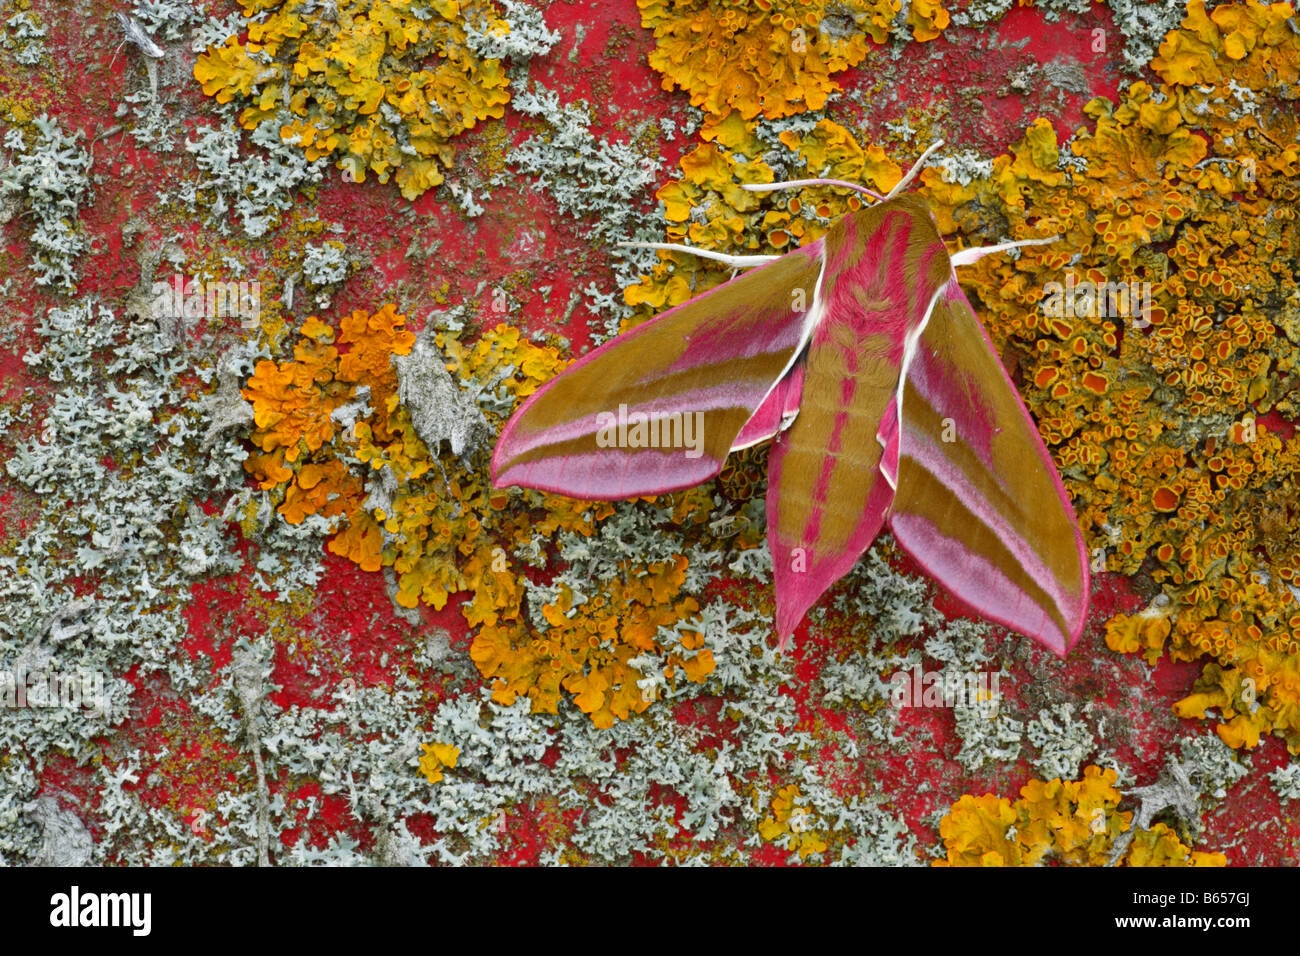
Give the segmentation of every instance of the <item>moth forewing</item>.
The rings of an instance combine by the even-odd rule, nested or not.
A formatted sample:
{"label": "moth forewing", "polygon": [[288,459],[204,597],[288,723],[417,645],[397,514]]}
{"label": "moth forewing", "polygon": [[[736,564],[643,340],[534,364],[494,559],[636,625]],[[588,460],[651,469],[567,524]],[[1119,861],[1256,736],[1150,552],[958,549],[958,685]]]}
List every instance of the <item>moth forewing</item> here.
{"label": "moth forewing", "polygon": [[[1090,580],[1082,538],[1065,490],[1034,424],[1000,362],[983,327],[954,280],[945,289],[904,380],[905,409],[900,418],[898,487],[889,522],[897,540],[942,586],[982,616],[1029,635],[1063,656],[1078,639],[1086,616]],[[955,422],[959,440],[944,443],[939,430],[945,421]]]}
{"label": "moth forewing", "polygon": [[[504,428],[493,458],[493,480],[498,486],[514,484],[586,499],[611,499],[666,492],[695,485],[718,473],[736,438],[797,361],[816,316],[791,310],[793,288],[815,289],[823,267],[819,243],[801,248],[677,306],[592,351],[524,401]],[[670,451],[598,443],[602,418],[625,406],[633,415],[703,414],[705,453],[692,460]]]}

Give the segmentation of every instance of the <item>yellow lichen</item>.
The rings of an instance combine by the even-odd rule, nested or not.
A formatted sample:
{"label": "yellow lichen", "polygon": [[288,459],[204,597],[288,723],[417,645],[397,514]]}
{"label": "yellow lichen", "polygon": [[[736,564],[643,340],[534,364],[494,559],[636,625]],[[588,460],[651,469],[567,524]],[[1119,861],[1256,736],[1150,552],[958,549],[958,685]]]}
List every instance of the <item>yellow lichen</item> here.
{"label": "yellow lichen", "polygon": [[[650,65],[664,75],[664,89],[681,88],[690,93],[691,103],[720,120],[735,109],[744,120],[760,115],[777,118],[824,107],[829,94],[839,88],[830,76],[860,63],[872,42],[884,43],[895,14],[901,9],[900,0],[719,0],[637,0],[643,26],[654,30],[656,46],[649,59]],[[949,20],[937,0],[913,3],[914,14],[908,19],[918,40],[933,39]]]}
{"label": "yellow lichen", "polygon": [[758,832],[764,841],[771,842],[784,838],[784,845],[802,859],[816,853],[825,852],[828,846],[825,837],[814,828],[819,822],[817,815],[799,800],[802,795],[798,785],[790,784],[779,790],[770,800],[770,813],[758,823]]}
{"label": "yellow lichen", "polygon": [[[936,861],[935,866],[1037,866],[1042,865],[1107,866],[1122,835],[1131,830],[1132,812],[1117,810],[1123,796],[1115,787],[1116,771],[1089,765],[1080,781],[1032,780],[1021,789],[1019,799],[1013,803],[992,794],[962,796],[940,823],[940,833],[947,853],[946,860]],[[1226,856],[1192,851],[1162,822],[1133,834],[1123,852],[1122,862],[1129,866],[1225,866]]]}
{"label": "yellow lichen", "polygon": [[1297,54],[1300,50],[1300,36],[1292,30],[1293,8],[1289,3],[1261,4],[1253,0],[1219,6],[1207,15],[1203,0],[1191,0],[1184,23],[1166,37],[1151,65],[1166,83],[1189,87],[1222,82],[1230,75],[1258,90],[1269,84],[1295,83],[1298,77]]}
{"label": "yellow lichen", "polygon": [[950,22],[950,16],[942,5],[941,0],[910,0],[907,22],[912,29],[913,38],[919,41],[927,41],[937,38]]}
{"label": "yellow lichen", "polygon": [[[672,565],[625,563],[624,580],[615,580],[577,616],[572,589],[562,585],[556,601],[541,608],[549,629],[534,634],[518,619],[482,627],[473,641],[470,655],[485,677],[493,678],[493,699],[508,706],[521,694],[528,695],[534,712],[557,712],[562,689],[573,695],[573,701],[599,727],[611,727],[614,721],[645,710],[654,701],[636,683],[645,677],[631,662],[640,655],[662,651],[655,638],[659,629],[686,620],[699,608],[694,599],[678,596],[685,577],[686,559],[680,557]],[[687,632],[681,648],[694,653],[671,653],[664,674],[672,680],[679,669],[685,680],[700,683],[714,668],[713,656],[697,633]]]}
{"label": "yellow lichen", "polygon": [[409,200],[439,184],[452,161],[451,139],[484,119],[503,116],[507,80],[500,60],[476,58],[467,41],[467,29],[502,32],[508,29],[489,0],[343,0],[323,6],[306,0],[239,0],[247,21],[247,40],[232,36],[198,57],[193,72],[207,94],[224,103],[235,101],[244,105],[239,121],[247,130],[270,124],[282,141],[300,146],[309,160],[329,157],[348,178],[361,182],[370,171],[383,183],[392,177]]}
{"label": "yellow lichen", "polygon": [[460,752],[459,746],[436,743],[422,743],[421,748],[424,752],[419,762],[420,770],[431,784],[440,782],[443,778],[443,769],[455,768]]}

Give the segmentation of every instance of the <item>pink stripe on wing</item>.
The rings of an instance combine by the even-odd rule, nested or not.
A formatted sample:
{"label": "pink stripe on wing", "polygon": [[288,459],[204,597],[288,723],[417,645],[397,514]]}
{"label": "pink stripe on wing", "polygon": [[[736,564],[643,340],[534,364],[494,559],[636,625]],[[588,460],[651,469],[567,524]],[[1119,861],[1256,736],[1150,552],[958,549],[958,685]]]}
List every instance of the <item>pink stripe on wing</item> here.
{"label": "pink stripe on wing", "polygon": [[[803,290],[805,311],[796,312],[794,298],[768,310],[769,321],[756,321],[753,313],[722,317],[703,326],[689,338],[685,352],[665,371],[670,374],[709,365],[731,362],[736,359],[771,353],[793,348],[803,338],[807,318],[813,305],[814,289]],[[819,239],[786,255],[813,259],[821,257],[823,240]],[[745,278],[761,275],[763,271],[779,264],[774,262],[757,268],[746,274]],[[658,321],[685,307],[690,302],[669,311],[651,321]],[[781,266],[783,272],[790,267],[788,263]]]}
{"label": "pink stripe on wing", "polygon": [[969,446],[990,473],[996,473],[992,444],[997,431],[992,412],[973,395],[954,394],[954,390],[970,385],[962,381],[960,370],[942,364],[922,343],[909,364],[907,378],[918,394],[940,418],[951,417],[956,434]]}
{"label": "pink stripe on wing", "polygon": [[[955,596],[979,615],[1039,640],[1063,658],[1078,636],[1067,637],[1052,618],[1028,597],[993,564],[943,533],[929,519],[913,514],[891,515],[890,524],[898,542],[930,576],[944,584]],[[1017,594],[1018,598],[1010,604],[988,599],[994,595]]]}
{"label": "pink stripe on wing", "polygon": [[571,475],[582,474],[583,497],[592,500],[617,500],[645,494],[659,494],[695,486],[715,475],[723,463],[706,455],[696,458],[687,458],[687,449],[634,449],[604,448],[598,453],[550,457],[513,466],[496,477],[498,486],[515,484],[565,496],[574,485]]}
{"label": "pink stripe on wing", "polygon": [[[769,385],[765,383],[750,386],[724,382],[709,388],[698,389],[651,401],[627,406],[628,414],[636,413],[658,418],[664,418],[676,414],[684,415],[730,408],[750,408],[758,405]],[[595,434],[599,431],[598,414],[607,413],[617,416],[619,409],[615,406],[559,425],[552,425],[531,434],[520,434],[518,427],[503,433],[501,443],[509,436],[509,458],[514,459],[540,447],[557,444]]]}
{"label": "pink stripe on wing", "polygon": [[742,449],[758,443],[779,433],[787,417],[792,417],[799,410],[804,374],[804,362],[801,358],[772,390],[757,411],[743,427],[732,443],[732,450]]}
{"label": "pink stripe on wing", "polygon": [[[971,483],[963,472],[925,436],[908,428],[904,421],[903,430],[904,456],[911,459],[941,482],[970,512],[996,535],[1030,576],[1055,603],[1064,621],[1072,620],[1076,615],[1069,595],[1061,588],[1060,583],[1035,550],[1001,515],[983,493]],[[967,552],[973,559],[979,555]]]}

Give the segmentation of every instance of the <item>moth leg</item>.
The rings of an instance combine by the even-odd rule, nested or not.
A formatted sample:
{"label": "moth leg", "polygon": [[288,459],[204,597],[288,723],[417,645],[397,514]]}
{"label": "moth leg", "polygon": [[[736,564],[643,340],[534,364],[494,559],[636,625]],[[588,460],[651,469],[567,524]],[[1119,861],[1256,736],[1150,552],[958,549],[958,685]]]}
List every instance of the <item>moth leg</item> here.
{"label": "moth leg", "polygon": [[934,143],[923,152],[908,172],[885,197],[886,200],[892,199],[899,194],[916,178],[929,156],[945,144],[940,140]]}
{"label": "moth leg", "polygon": [[987,255],[1012,249],[1030,246],[1045,245],[1060,241],[1060,236],[1016,241],[989,246],[964,249],[951,254],[950,259],[953,267],[970,265]]}
{"label": "moth leg", "polygon": [[733,268],[748,268],[760,266],[781,259],[781,255],[755,255],[745,256],[731,255],[674,243],[642,243],[620,242],[616,246],[623,248],[644,248],[668,251],[685,252],[699,257],[721,262]]}

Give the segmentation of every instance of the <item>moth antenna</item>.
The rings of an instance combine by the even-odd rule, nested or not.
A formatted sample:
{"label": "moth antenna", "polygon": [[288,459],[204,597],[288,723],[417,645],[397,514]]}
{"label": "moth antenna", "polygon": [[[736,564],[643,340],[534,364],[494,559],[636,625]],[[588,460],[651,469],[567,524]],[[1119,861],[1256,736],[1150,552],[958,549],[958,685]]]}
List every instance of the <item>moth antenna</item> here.
{"label": "moth antenna", "polygon": [[874,191],[855,183],[836,179],[814,178],[759,184],[742,184],[740,188],[753,192],[763,192],[786,188],[797,188],[809,186],[823,185],[848,188],[868,196],[878,201],[882,201],[884,197]]}
{"label": "moth antenna", "polygon": [[781,258],[779,255],[763,255],[741,256],[727,254],[680,244],[663,243],[618,242],[615,246],[623,248],[639,248],[683,252],[703,258],[721,262],[735,268],[749,268],[763,265]]}
{"label": "moth antenna", "polygon": [[1051,244],[1062,240],[1060,235],[1047,238],[1032,239],[1009,242],[986,247],[973,247],[957,251],[950,256],[953,267],[970,265],[987,255],[1016,248]]}
{"label": "moth antenna", "polygon": [[885,197],[886,201],[893,198],[908,186],[917,176],[927,160],[933,153],[944,145],[943,140],[938,140],[925,150],[916,161],[908,172]]}

